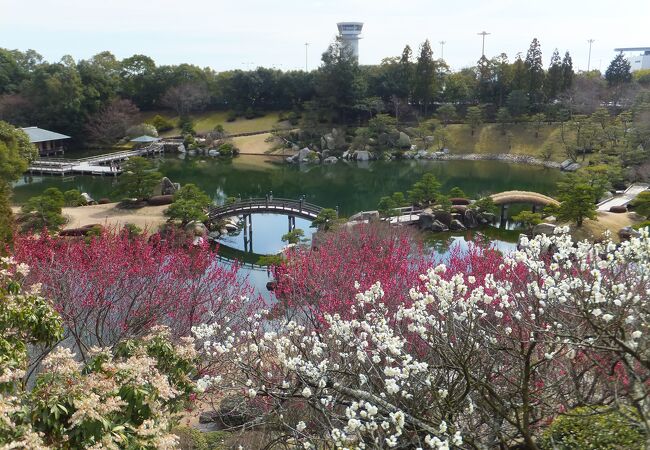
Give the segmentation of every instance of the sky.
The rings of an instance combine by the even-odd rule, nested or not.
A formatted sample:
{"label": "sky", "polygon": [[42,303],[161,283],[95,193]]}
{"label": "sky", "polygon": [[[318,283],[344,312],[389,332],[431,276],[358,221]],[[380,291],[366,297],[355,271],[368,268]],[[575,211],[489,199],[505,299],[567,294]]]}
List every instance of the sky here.
{"label": "sky", "polygon": [[360,64],[377,64],[385,57],[400,55],[405,45],[409,44],[415,52],[424,39],[430,39],[436,58],[441,56],[441,41],[445,41],[444,58],[454,70],[474,65],[481,55],[481,31],[492,33],[485,38],[485,53],[489,58],[504,52],[513,60],[518,52],[525,54],[533,38],[539,38],[546,67],[554,48],[571,52],[575,69],[586,70],[589,50],[588,40],[593,39],[591,68],[605,70],[615,55],[614,48],[650,46],[650,0],[459,0],[443,2],[436,0],[80,0],[0,0],[0,47],[19,50],[34,49],[50,61],[57,61],[67,53],[79,61],[107,49],[120,59],[136,54],[145,54],[152,57],[158,65],[188,63],[217,70],[248,69],[263,66],[285,70],[304,69],[306,41],[309,70],[318,66],[322,53],[337,34],[336,23],[340,21],[364,21],[360,52]]}

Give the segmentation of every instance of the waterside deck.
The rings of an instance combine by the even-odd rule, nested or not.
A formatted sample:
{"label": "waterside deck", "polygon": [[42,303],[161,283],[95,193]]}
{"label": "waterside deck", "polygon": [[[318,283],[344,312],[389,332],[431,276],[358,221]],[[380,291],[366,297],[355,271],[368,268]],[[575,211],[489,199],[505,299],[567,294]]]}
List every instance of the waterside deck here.
{"label": "waterside deck", "polygon": [[151,156],[164,153],[164,145],[160,143],[155,143],[146,147],[137,149],[110,153],[78,159],[52,158],[41,158],[32,162],[28,169],[29,174],[54,175],[58,175],[63,176],[75,174],[88,175],[107,175],[117,176],[122,171],[118,163],[134,156]]}

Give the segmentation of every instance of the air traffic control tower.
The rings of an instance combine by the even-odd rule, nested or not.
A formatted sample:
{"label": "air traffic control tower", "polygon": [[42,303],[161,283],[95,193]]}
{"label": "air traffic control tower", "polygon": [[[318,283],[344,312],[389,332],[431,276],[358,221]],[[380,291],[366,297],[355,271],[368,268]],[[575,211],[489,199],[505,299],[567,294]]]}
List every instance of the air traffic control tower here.
{"label": "air traffic control tower", "polygon": [[359,39],[361,39],[360,35],[363,27],[363,23],[359,22],[338,22],[337,25],[339,32],[339,37],[343,43],[351,49],[354,55],[358,61],[359,55]]}
{"label": "air traffic control tower", "polygon": [[615,51],[620,52],[640,52],[640,54],[635,55],[628,58],[630,62],[632,72],[640,70],[650,69],[650,47],[632,47],[630,48],[616,48]]}

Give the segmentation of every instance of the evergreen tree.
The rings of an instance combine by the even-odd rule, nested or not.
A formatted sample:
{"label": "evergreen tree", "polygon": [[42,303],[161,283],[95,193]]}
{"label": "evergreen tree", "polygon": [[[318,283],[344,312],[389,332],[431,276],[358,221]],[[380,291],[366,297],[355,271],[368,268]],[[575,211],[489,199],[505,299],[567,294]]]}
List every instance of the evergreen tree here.
{"label": "evergreen tree", "polygon": [[561,66],[562,70],[562,91],[566,91],[568,89],[572,87],[574,75],[572,59],[569,52],[567,51],[564,56]]}
{"label": "evergreen tree", "polygon": [[594,188],[588,184],[579,180],[577,177],[571,177],[566,182],[558,183],[558,198],[561,202],[560,206],[556,208],[555,212],[559,221],[574,221],[577,227],[581,227],[585,218],[596,219],[596,193]]}
{"label": "evergreen tree", "polygon": [[544,69],[543,68],[541,47],[537,38],[534,38],[530,45],[526,58],[525,63],[527,71],[528,90],[527,91],[530,102],[535,106],[543,102]]}
{"label": "evergreen tree", "polygon": [[562,62],[557,47],[552,55],[544,86],[545,88],[547,99],[555,99],[559,93],[563,90],[563,75]]}
{"label": "evergreen tree", "polygon": [[399,60],[399,77],[401,82],[399,95],[408,102],[412,94],[413,76],[414,78],[414,68],[412,60],[412,50],[409,45],[406,45]]}
{"label": "evergreen tree", "polygon": [[117,189],[118,193],[129,199],[134,198],[140,200],[146,199],[152,196],[156,184],[161,180],[162,176],[159,172],[153,171],[153,166],[150,161],[142,157],[137,156],[131,158],[122,165],[123,172],[119,179]]}
{"label": "evergreen tree", "polygon": [[495,80],[495,94],[496,98],[495,100],[499,107],[503,106],[505,100],[511,89],[512,79],[512,69],[509,63],[507,54],[501,53],[498,57],[494,58],[493,63],[495,74],[494,72]]}
{"label": "evergreen tree", "polygon": [[477,62],[476,70],[478,81],[478,89],[479,101],[487,103],[492,102],[494,98],[494,78],[495,78],[493,62],[482,55],[480,59]]}
{"label": "evergreen tree", "polygon": [[474,135],[475,131],[480,125],[483,121],[483,109],[479,106],[472,106],[467,109],[466,118],[466,123],[470,126],[471,130],[471,135]]}
{"label": "evergreen tree", "polygon": [[350,48],[339,41],[334,41],[322,55],[322,63],[316,75],[315,86],[319,106],[329,113],[333,119],[343,123],[353,109],[355,105],[359,104],[365,93],[365,84],[357,60]]}
{"label": "evergreen tree", "polygon": [[631,71],[631,67],[629,62],[621,52],[612,61],[605,73],[605,77],[609,85],[612,86],[618,85],[624,83],[630,82],[632,78]]}
{"label": "evergreen tree", "polygon": [[433,52],[429,40],[427,40],[420,46],[420,53],[417,59],[414,81],[414,95],[415,99],[423,108],[424,114],[428,115],[428,108],[433,99],[435,90],[435,76],[436,66],[433,57]]}
{"label": "evergreen tree", "polygon": [[514,90],[523,90],[527,92],[529,86],[528,79],[528,75],[526,65],[522,59],[520,53],[518,53],[514,62],[511,67],[512,76],[511,89]]}

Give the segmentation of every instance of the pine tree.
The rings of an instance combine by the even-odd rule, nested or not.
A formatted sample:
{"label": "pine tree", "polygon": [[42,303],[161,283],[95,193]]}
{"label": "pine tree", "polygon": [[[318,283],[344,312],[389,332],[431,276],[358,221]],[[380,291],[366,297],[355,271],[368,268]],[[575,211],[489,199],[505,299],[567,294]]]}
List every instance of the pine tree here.
{"label": "pine tree", "polygon": [[425,116],[427,115],[429,103],[433,100],[434,92],[435,70],[436,70],[435,63],[433,59],[433,52],[428,38],[420,47],[420,53],[417,59],[414,86],[414,97],[423,107]]}
{"label": "pine tree", "polygon": [[567,51],[564,56],[561,67],[562,69],[562,91],[566,91],[568,89],[572,87],[574,75],[572,60],[569,52]]}
{"label": "pine tree", "polygon": [[611,62],[605,74],[605,78],[610,86],[613,86],[631,81],[632,77],[631,72],[631,67],[629,62],[621,52]]}
{"label": "pine tree", "polygon": [[554,99],[562,91],[563,79],[563,74],[562,63],[557,47],[553,53],[547,74],[545,85],[546,94],[548,99]]}
{"label": "pine tree", "polygon": [[530,45],[526,58],[525,63],[527,71],[527,77],[528,85],[527,90],[529,99],[533,105],[537,105],[543,101],[544,68],[543,68],[541,47],[537,38],[534,38]]}
{"label": "pine tree", "polygon": [[411,96],[413,91],[413,83],[414,69],[412,59],[412,50],[409,45],[406,45],[402,53],[401,57],[399,61],[399,75],[405,89],[401,89],[406,93],[406,99],[407,103]]}

